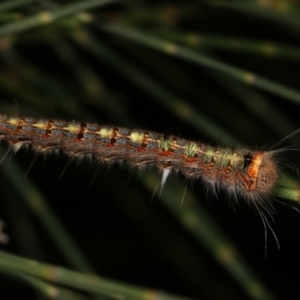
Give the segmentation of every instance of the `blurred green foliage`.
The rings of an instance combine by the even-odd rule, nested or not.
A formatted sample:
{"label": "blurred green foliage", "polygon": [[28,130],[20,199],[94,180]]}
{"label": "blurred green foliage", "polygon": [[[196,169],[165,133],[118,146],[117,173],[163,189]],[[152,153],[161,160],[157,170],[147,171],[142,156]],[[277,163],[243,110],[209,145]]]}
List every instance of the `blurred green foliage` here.
{"label": "blurred green foliage", "polygon": [[[299,127],[300,8],[295,1],[132,1],[96,1],[13,0],[0,2],[0,113],[5,114],[92,122],[147,129],[228,147],[249,147],[255,149],[267,149]],[[299,215],[287,206],[298,206],[281,198],[283,205],[274,201],[275,209],[279,212],[271,222],[281,245],[279,252],[269,229],[267,241],[267,257],[265,261],[265,232],[260,218],[241,200],[239,205],[222,193],[217,196],[207,191],[201,182],[187,182],[179,176],[171,176],[162,190],[155,190],[160,177],[155,170],[136,171],[122,166],[102,166],[92,160],[72,161],[62,155],[41,156],[23,149],[13,156],[10,152],[0,165],[0,218],[5,221],[4,232],[9,235],[10,244],[1,245],[0,260],[0,299],[17,298],[30,299],[41,295],[45,298],[72,299],[94,298],[105,299],[255,299],[297,298],[298,290],[298,257],[300,242],[298,231]],[[300,161],[297,149],[300,143],[297,134],[278,147],[288,148],[282,155],[282,173],[280,185],[291,190],[292,200],[297,200],[299,185],[296,171]],[[3,145],[2,158],[8,150]]]}

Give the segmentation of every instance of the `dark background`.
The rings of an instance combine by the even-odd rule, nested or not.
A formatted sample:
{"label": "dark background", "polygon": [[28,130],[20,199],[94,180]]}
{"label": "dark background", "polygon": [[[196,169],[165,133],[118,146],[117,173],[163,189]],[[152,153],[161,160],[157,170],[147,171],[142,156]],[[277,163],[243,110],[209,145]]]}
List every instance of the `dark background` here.
{"label": "dark background", "polygon": [[[121,1],[54,20],[49,24],[42,24],[39,20],[33,28],[26,28],[26,21],[44,11],[53,10],[59,11],[68,5],[72,8],[81,1],[31,1],[10,8],[0,7],[0,114],[81,121],[143,129],[181,136],[187,139],[206,142],[214,146],[265,150],[298,128],[300,95],[299,86],[300,34],[299,7],[288,1],[222,1],[217,4],[212,1]],[[25,148],[14,154],[9,154],[1,164],[0,216],[5,222],[10,244],[0,246],[2,250],[21,256],[83,272],[82,266],[70,262],[62,249],[65,245],[55,240],[62,233],[54,231],[56,220],[46,224],[51,210],[97,274],[103,277],[197,299],[254,299],[239,282],[242,275],[226,263],[220,263],[214,254],[215,248],[206,243],[212,235],[221,243],[225,235],[234,247],[232,261],[239,261],[235,254],[241,255],[245,272],[263,288],[268,289],[273,296],[257,295],[256,299],[296,299],[299,289],[300,214],[288,206],[298,207],[297,202],[273,197],[273,205],[278,212],[270,222],[280,244],[279,251],[271,231],[267,230],[267,254],[265,258],[265,234],[263,224],[258,214],[241,198],[238,205],[221,191],[217,197],[208,191],[200,181],[187,182],[180,174],[169,177],[162,193],[158,190],[152,199],[153,190],[160,177],[157,170],[140,171],[117,165],[100,165],[91,159],[73,160],[61,154],[37,155]],[[282,165],[280,185],[298,187],[297,169],[299,164],[299,136],[294,136],[281,144],[278,148],[291,147],[297,151],[284,151],[281,156]],[[1,300],[22,295],[23,300],[37,296],[27,284],[2,270],[0,285]],[[192,230],[180,221],[180,213],[185,209],[193,211],[191,203],[208,216],[210,222],[204,222],[202,230],[209,230],[208,238],[196,239]],[[32,185],[49,208],[41,210],[25,186]],[[3,156],[8,148],[3,142]],[[200,221],[205,217],[194,212]],[[181,205],[186,185],[187,193]],[[175,209],[170,209],[170,197]],[[9,29],[9,24],[19,24]]]}

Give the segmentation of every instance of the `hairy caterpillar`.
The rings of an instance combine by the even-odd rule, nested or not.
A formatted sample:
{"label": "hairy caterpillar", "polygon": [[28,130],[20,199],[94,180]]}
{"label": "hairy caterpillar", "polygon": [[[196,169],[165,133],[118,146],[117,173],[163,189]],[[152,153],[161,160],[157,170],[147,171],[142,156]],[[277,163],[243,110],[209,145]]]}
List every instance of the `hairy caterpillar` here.
{"label": "hairy caterpillar", "polygon": [[278,168],[275,156],[276,151],[253,151],[246,149],[233,150],[224,148],[213,147],[200,142],[189,141],[175,136],[166,137],[162,134],[143,130],[138,130],[109,126],[101,126],[94,124],[71,122],[56,120],[46,120],[23,117],[11,117],[4,115],[0,115],[0,139],[6,141],[15,152],[23,146],[30,145],[37,152],[47,152],[61,150],[66,154],[72,157],[92,156],[100,162],[126,162],[133,166],[140,167],[155,165],[163,174],[162,181],[162,186],[170,172],[180,172],[188,178],[195,179],[200,179],[214,190],[219,188],[223,189],[235,197],[240,195],[251,202],[262,201],[268,198],[278,177]]}
{"label": "hairy caterpillar", "polygon": [[[81,158],[87,156],[92,157],[99,162],[109,163],[126,161],[131,166],[142,168],[146,166],[156,166],[162,173],[161,187],[171,172],[179,172],[190,179],[201,179],[207,187],[215,193],[219,190],[225,191],[236,200],[240,197],[244,198],[257,211],[261,218],[265,229],[265,239],[267,243],[267,227],[269,227],[279,248],[278,240],[265,214],[272,216],[274,210],[269,200],[279,175],[277,155],[281,150],[263,151],[257,151],[246,149],[230,149],[210,146],[204,143],[186,140],[175,136],[168,136],[150,131],[109,126],[103,126],[82,122],[39,119],[27,117],[12,117],[5,115],[0,115],[0,140],[7,142],[10,146],[9,150],[17,151],[23,146],[29,146],[38,153],[44,153],[61,151],[70,157]],[[296,134],[299,130],[289,136]]]}

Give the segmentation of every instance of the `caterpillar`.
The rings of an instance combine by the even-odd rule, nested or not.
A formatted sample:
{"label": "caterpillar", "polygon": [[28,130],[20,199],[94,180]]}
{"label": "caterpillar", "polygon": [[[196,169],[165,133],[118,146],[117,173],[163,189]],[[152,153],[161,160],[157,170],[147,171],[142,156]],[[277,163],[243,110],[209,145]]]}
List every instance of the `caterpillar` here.
{"label": "caterpillar", "polygon": [[[224,191],[236,200],[243,198],[256,209],[262,220],[265,231],[265,252],[267,248],[267,226],[271,231],[279,248],[278,239],[270,224],[266,214],[272,219],[272,215],[275,211],[270,201],[273,189],[279,179],[279,167],[278,154],[281,150],[271,150],[261,151],[246,149],[234,149],[214,147],[205,143],[187,140],[173,135],[167,136],[151,131],[111,126],[104,126],[82,122],[70,122],[52,119],[39,119],[27,117],[12,117],[0,114],[0,139],[9,144],[9,148],[6,155],[11,151],[17,152],[22,146],[30,146],[36,153],[62,152],[72,158],[92,157],[100,163],[125,162],[131,166],[141,168],[148,166],[154,166],[162,173],[161,186],[163,186],[170,173],[180,173],[189,179],[199,179],[216,194],[220,189]],[[298,133],[299,129],[286,138]],[[273,148],[283,141],[281,141],[272,147]]]}
{"label": "caterpillar", "polygon": [[26,117],[12,117],[5,115],[0,115],[0,140],[5,140],[16,153],[22,146],[31,146],[34,151],[45,153],[53,151],[63,151],[67,156],[80,158],[86,156],[91,156],[100,162],[126,162],[132,166],[142,168],[146,166],[156,166],[162,173],[162,186],[171,172],[179,172],[191,179],[200,179],[215,191],[219,189],[223,190],[236,198],[241,196],[250,202],[256,202],[268,199],[278,178],[278,166],[276,158],[276,151],[254,151],[247,149],[230,149],[210,146],[204,143],[186,140],[172,135],[167,137],[162,134],[149,131],[111,126],[103,126],[82,122],[38,119]]}

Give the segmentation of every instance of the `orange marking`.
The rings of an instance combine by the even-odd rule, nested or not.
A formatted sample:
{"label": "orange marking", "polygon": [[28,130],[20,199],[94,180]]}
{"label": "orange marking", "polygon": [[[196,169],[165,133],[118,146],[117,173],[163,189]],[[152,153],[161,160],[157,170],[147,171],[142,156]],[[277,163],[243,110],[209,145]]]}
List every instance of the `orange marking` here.
{"label": "orange marking", "polygon": [[146,150],[146,149],[142,147],[140,147],[136,149],[138,150],[136,151],[141,152]]}
{"label": "orange marking", "polygon": [[106,145],[104,146],[109,147],[113,147],[114,145],[110,143],[106,143]]}
{"label": "orange marking", "polygon": [[171,151],[161,151],[161,155],[165,156],[169,156],[173,154]]}
{"label": "orange marking", "polygon": [[253,156],[251,163],[248,168],[247,173],[247,175],[251,178],[256,179],[259,169],[264,153],[265,152],[259,152],[261,153],[257,153],[254,155]]}
{"label": "orange marking", "polygon": [[256,185],[256,181],[259,170],[264,153],[265,152],[260,152],[254,154],[250,165],[249,166],[246,175],[250,178],[248,179],[244,178],[249,189],[250,190],[254,190]]}
{"label": "orange marking", "polygon": [[186,160],[190,163],[194,163],[193,162],[197,161],[197,158],[189,158]]}

